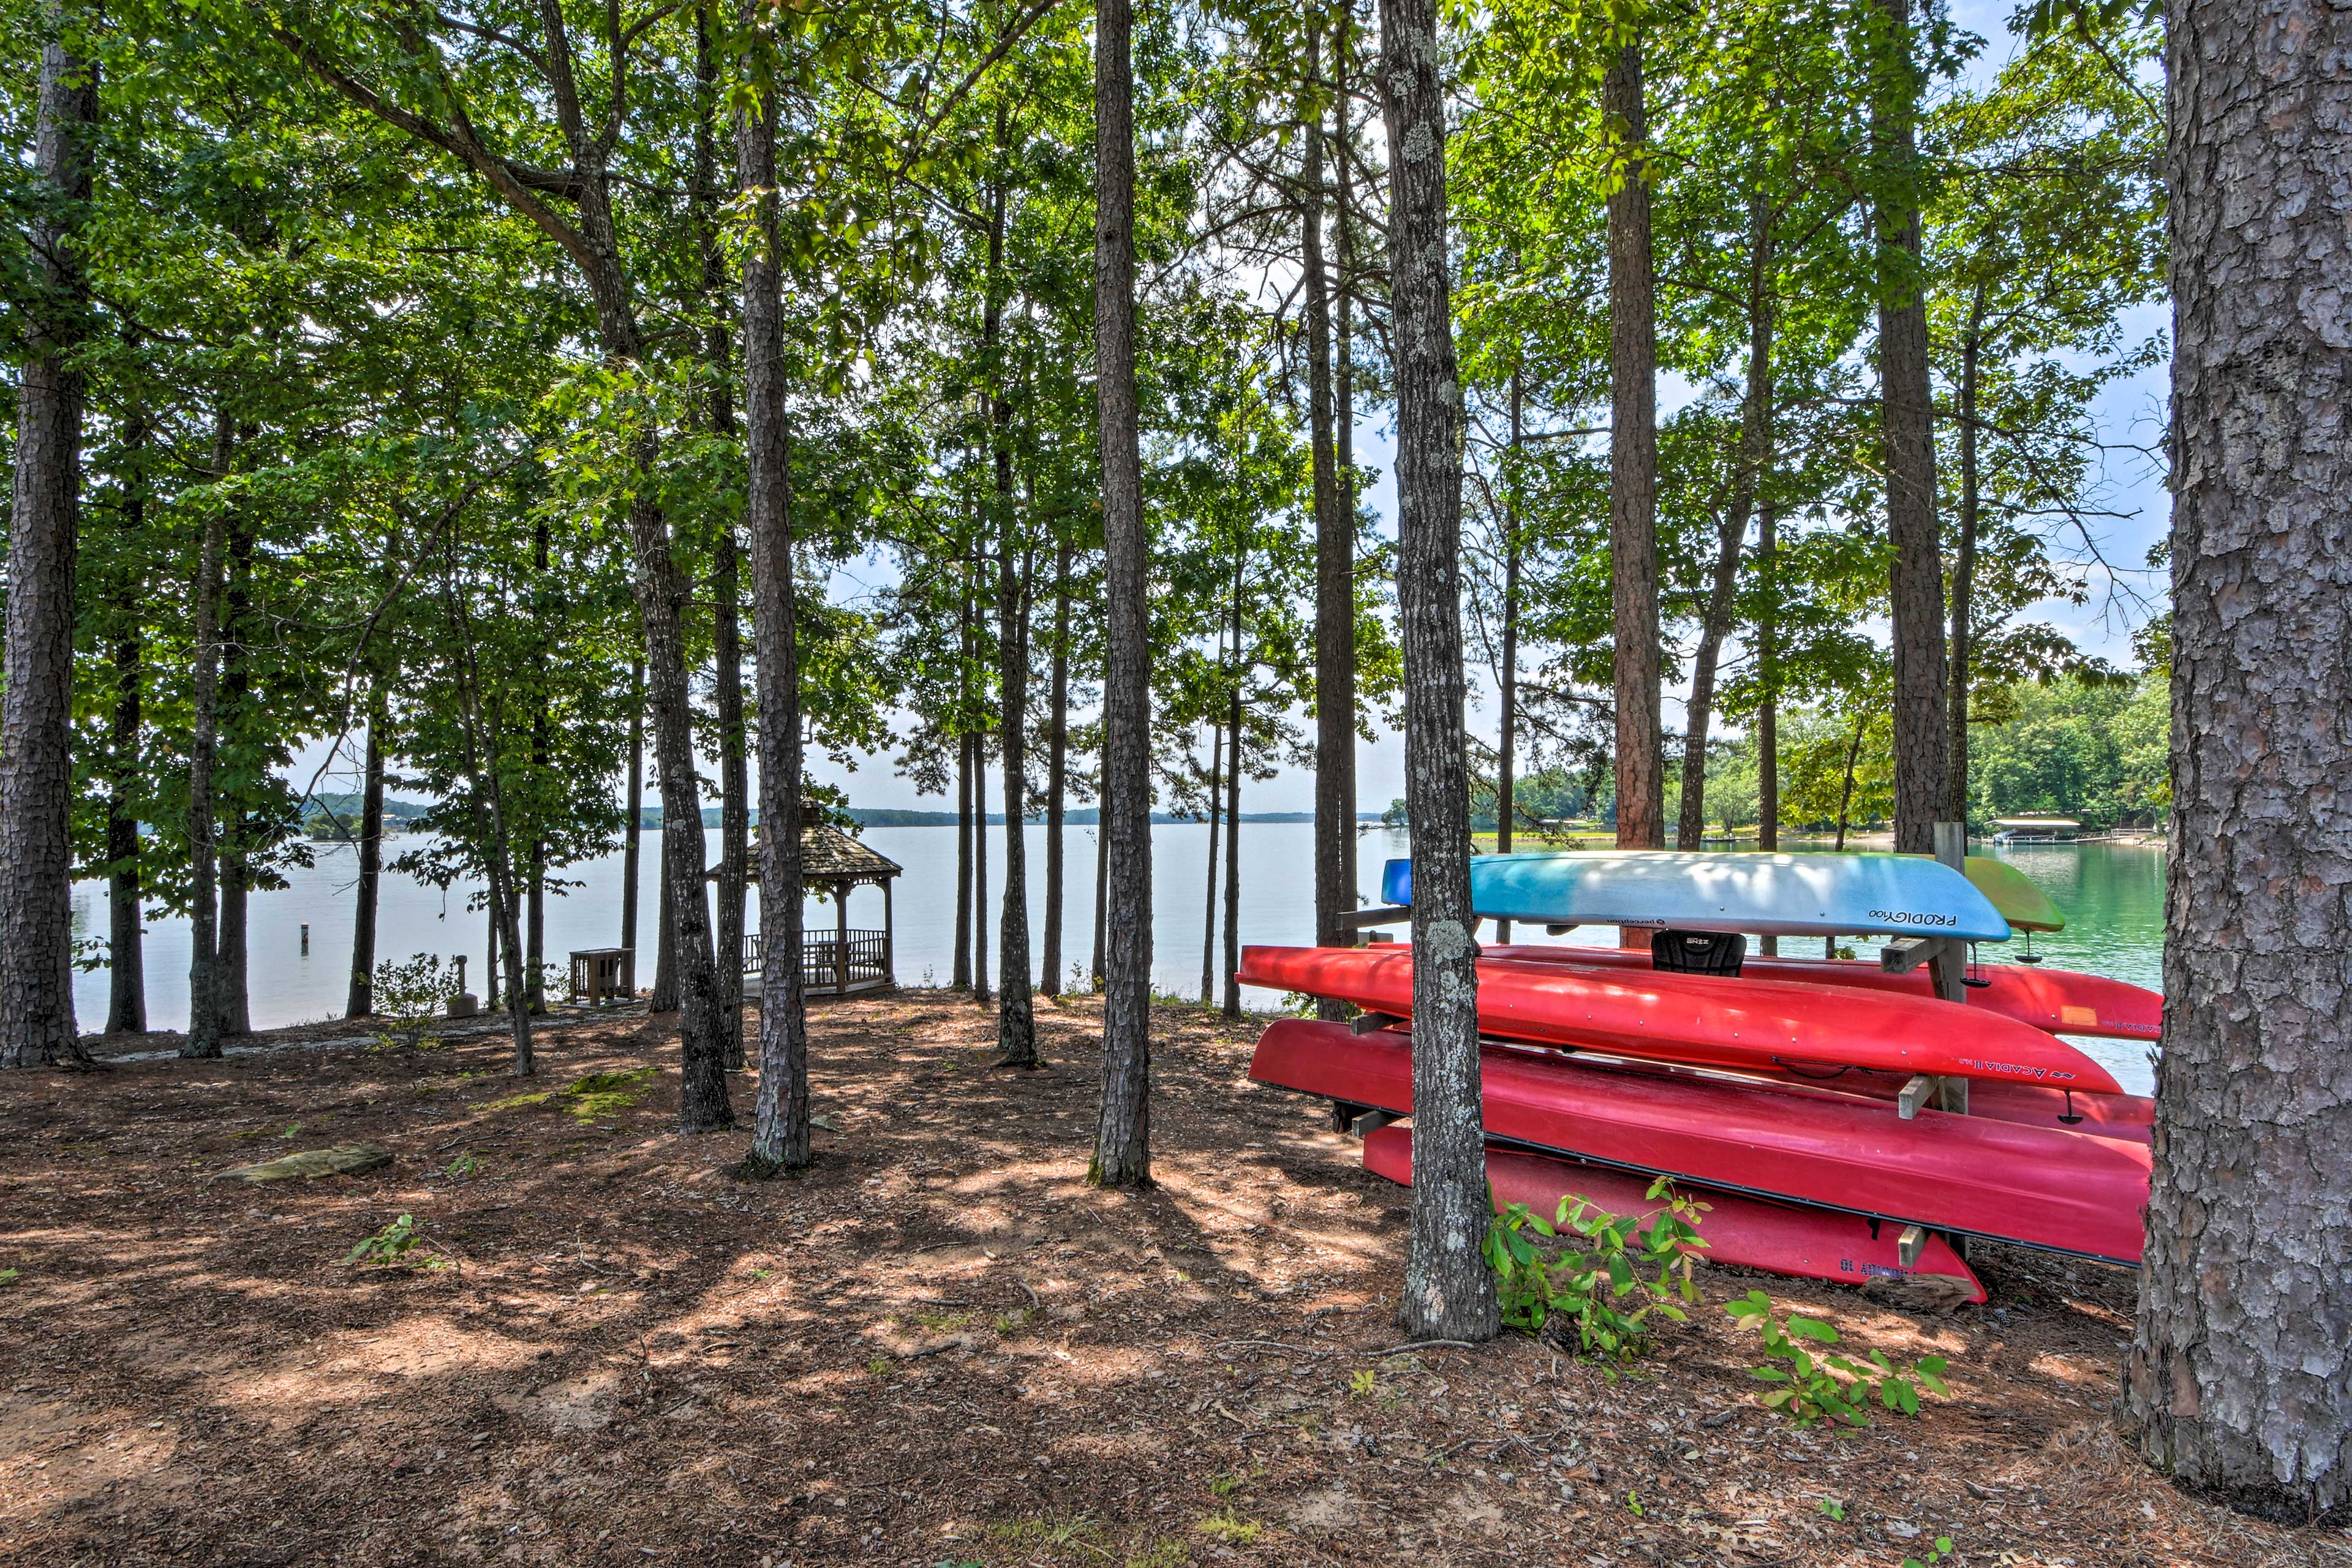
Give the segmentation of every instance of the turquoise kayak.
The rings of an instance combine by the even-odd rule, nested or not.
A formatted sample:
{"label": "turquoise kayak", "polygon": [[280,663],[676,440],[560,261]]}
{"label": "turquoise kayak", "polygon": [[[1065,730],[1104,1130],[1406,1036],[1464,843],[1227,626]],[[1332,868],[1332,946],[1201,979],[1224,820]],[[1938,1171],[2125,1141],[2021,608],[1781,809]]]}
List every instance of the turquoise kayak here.
{"label": "turquoise kayak", "polygon": [[[2011,925],[1969,878],[1932,859],[1912,856],[1623,850],[1477,856],[1470,860],[1472,911],[1480,917],[1561,925],[1607,925],[1781,935],[1935,935],[1990,942],[2009,940]],[[1391,905],[1412,903],[1411,860],[1391,858],[1385,866],[1381,890]]]}

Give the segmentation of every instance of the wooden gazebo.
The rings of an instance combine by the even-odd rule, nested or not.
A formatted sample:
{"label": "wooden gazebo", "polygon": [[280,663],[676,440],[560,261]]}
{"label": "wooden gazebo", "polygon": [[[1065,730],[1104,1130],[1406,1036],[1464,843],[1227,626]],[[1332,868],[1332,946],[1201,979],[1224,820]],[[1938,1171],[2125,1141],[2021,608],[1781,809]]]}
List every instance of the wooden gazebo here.
{"label": "wooden gazebo", "polygon": [[[831,931],[803,931],[801,963],[804,994],[839,996],[896,986],[891,883],[904,868],[837,827],[823,822],[804,824],[801,832],[803,887],[828,894],[835,908],[835,924]],[[851,928],[847,907],[851,890],[863,884],[881,889],[884,919],[879,930]],[[741,960],[747,998],[759,994],[758,981],[765,971],[761,932],[746,935]],[[752,886],[758,886],[760,859],[755,842],[748,874]]]}

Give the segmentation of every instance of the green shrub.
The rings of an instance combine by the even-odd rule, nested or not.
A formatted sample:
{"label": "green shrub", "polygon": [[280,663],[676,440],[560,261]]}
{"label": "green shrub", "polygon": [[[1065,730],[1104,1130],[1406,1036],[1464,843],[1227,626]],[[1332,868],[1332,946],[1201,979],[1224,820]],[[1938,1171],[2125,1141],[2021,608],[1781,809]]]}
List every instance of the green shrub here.
{"label": "green shrub", "polygon": [[[1607,1362],[1627,1361],[1648,1347],[1651,1312],[1679,1321],[1686,1317],[1675,1301],[1695,1300],[1688,1247],[1704,1247],[1696,1227],[1707,1206],[1674,1194],[1670,1181],[1662,1177],[1650,1188],[1649,1198],[1668,1200],[1645,1227],[1637,1216],[1611,1215],[1580,1195],[1563,1196],[1550,1223],[1520,1204],[1510,1204],[1492,1219],[1484,1249],[1486,1263],[1496,1272],[1503,1322],[1531,1333],[1541,1333],[1555,1318],[1573,1323],[1580,1352]],[[1570,1247],[1551,1248],[1531,1238],[1575,1239]]]}
{"label": "green shrub", "polygon": [[1753,1378],[1776,1386],[1759,1397],[1762,1405],[1790,1414],[1801,1427],[1828,1418],[1861,1427],[1870,1425],[1868,1408],[1874,1398],[1887,1410],[1916,1417],[1920,1406],[1920,1388],[1948,1396],[1942,1376],[1948,1364],[1943,1356],[1927,1356],[1906,1370],[1874,1349],[1860,1361],[1841,1353],[1806,1349],[1801,1341],[1825,1347],[1840,1343],[1839,1331],[1830,1324],[1790,1313],[1782,1324],[1765,1292],[1755,1290],[1726,1306],[1727,1314],[1760,1331],[1769,1363],[1752,1370]]}

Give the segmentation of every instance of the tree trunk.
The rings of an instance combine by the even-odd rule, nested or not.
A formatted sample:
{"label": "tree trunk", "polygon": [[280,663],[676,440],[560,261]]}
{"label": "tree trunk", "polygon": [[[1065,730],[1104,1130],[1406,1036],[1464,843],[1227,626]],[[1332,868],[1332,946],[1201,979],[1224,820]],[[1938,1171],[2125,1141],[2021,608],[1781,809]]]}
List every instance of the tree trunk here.
{"label": "tree trunk", "polygon": [[[143,963],[143,886],[137,800],[144,775],[142,745],[144,650],[141,619],[147,595],[142,573],[134,566],[119,585],[121,616],[112,647],[115,689],[107,749],[108,784],[107,857],[110,863],[109,959],[110,997],[105,1032],[145,1033],[147,1026]],[[143,409],[134,405],[126,416],[123,440],[128,466],[122,538],[124,558],[134,559],[144,544],[148,425]]]}
{"label": "tree trunk", "polygon": [[735,125],[740,187],[756,200],[761,241],[744,253],[743,291],[748,481],[745,520],[751,555],[759,726],[761,915],[764,937],[755,1129],[745,1165],[752,1173],[805,1166],[811,1159],[808,1066],[801,957],[803,873],[801,842],[801,728],[797,679],[796,597],[793,554],[789,425],[782,315],[772,87],[764,83],[756,110],[739,115]]}
{"label": "tree trunk", "polygon": [[385,680],[380,676],[372,680],[364,758],[353,942],[346,1013],[349,1018],[365,1017],[373,1014],[373,978],[374,970],[381,879],[385,755],[383,742],[388,719]]}
{"label": "tree trunk", "polygon": [[622,840],[624,855],[620,946],[634,952],[636,943],[642,845],[643,775],[644,663],[641,656],[632,663],[630,717],[630,759],[626,789],[626,821]]}
{"label": "tree trunk", "polygon": [[999,491],[1007,523],[1000,534],[998,578],[1003,792],[1005,804],[1004,879],[1000,936],[999,1036],[1002,1066],[1026,1068],[1037,1066],[1028,938],[1025,839],[1025,758],[1029,598],[1028,572],[1015,567],[1011,513],[1009,448],[1000,447]]}
{"label": "tree trunk", "polygon": [[1226,773],[1226,843],[1223,968],[1223,1012],[1227,1017],[1239,1018],[1238,932],[1240,857],[1239,836],[1243,731],[1243,664],[1241,649],[1244,551],[1236,553],[1231,629],[1234,657],[1227,720],[1229,737]]}
{"label": "tree trunk", "polygon": [[1979,484],[1978,410],[1980,392],[1981,326],[1989,285],[1979,281],[1974,292],[1969,321],[1961,337],[1962,367],[1958,391],[1958,455],[1961,471],[1958,542],[1951,576],[1949,690],[1948,703],[1948,799],[1945,819],[1965,824],[1969,820],[1969,741],[1968,730],[1972,633],[1973,581],[1978,542]]}
{"label": "tree trunk", "polygon": [[1135,367],[1133,202],[1134,148],[1130,0],[1096,0],[1096,163],[1095,347],[1104,531],[1108,665],[1104,699],[1104,803],[1107,825],[1104,1064],[1100,1109],[1089,1180],[1110,1188],[1150,1185],[1150,1011],[1151,918],[1150,632],[1147,608],[1149,543],[1142,510]]}
{"label": "tree trunk", "polygon": [[[26,317],[17,398],[19,420],[7,563],[5,692],[0,692],[0,937],[9,959],[0,969],[0,1067],[82,1060],[72,994],[70,734],[76,567],[84,385],[76,360],[81,331],[82,286],[74,236],[92,190],[87,144],[98,113],[96,68],[53,35],[43,43],[35,125],[34,192],[42,205],[31,236],[40,299]],[[46,30],[65,31],[58,8],[45,13]]]}
{"label": "tree trunk", "polygon": [[[1336,795],[1341,828],[1339,905],[1341,913],[1352,913],[1359,906],[1357,761],[1355,753],[1355,653],[1352,604],[1355,567],[1353,549],[1357,519],[1357,476],[1353,461],[1354,388],[1352,351],[1355,254],[1349,200],[1351,188],[1349,64],[1352,11],[1343,6],[1337,16],[1333,41],[1333,77],[1340,196],[1336,230],[1338,260],[1334,353],[1334,453],[1340,516],[1346,531],[1344,551],[1351,609],[1345,626],[1334,626],[1334,649],[1344,653],[1338,665],[1346,689],[1341,705],[1349,731],[1339,760],[1345,777]],[[1318,659],[1322,659],[1322,563],[1326,558],[1318,539]],[[1353,945],[1358,936],[1352,925],[1344,929],[1343,942]]]}
{"label": "tree trunk", "polygon": [[460,723],[464,740],[463,770],[478,841],[486,847],[488,938],[485,988],[495,1010],[502,952],[515,1076],[532,1077],[536,1072],[518,896],[513,881],[514,833],[497,765],[501,748],[498,729],[482,712],[478,657],[467,614],[454,573],[455,530],[445,537],[444,602],[450,626],[456,631]]}
{"label": "tree trunk", "polygon": [[[1319,73],[1320,32],[1310,18],[1305,29],[1304,158],[1299,216],[1308,369],[1312,499],[1317,550],[1316,649],[1316,819],[1314,861],[1317,942],[1325,945],[1351,945],[1355,931],[1345,921],[1356,908],[1355,890],[1348,879],[1346,848],[1354,832],[1354,519],[1341,502],[1333,439],[1332,348],[1324,244],[1325,139],[1319,95],[1313,85]],[[1318,1002],[1318,1014],[1335,1018],[1344,1014],[1344,1005]]]}
{"label": "tree trunk", "polygon": [[[232,793],[226,804],[226,827],[220,844],[220,903],[217,970],[217,1006],[223,1035],[240,1036],[251,1033],[249,994],[249,901],[251,876],[248,859],[253,826],[246,802]],[[227,573],[223,619],[220,731],[225,745],[234,757],[251,720],[247,637],[251,606],[252,531],[242,508],[231,517],[227,536]]]}
{"label": "tree trunk", "polygon": [[[218,697],[221,658],[218,613],[226,532],[225,512],[215,505],[205,511],[194,596],[194,650],[187,823],[191,871],[190,1017],[182,1057],[214,1059],[221,1056],[218,972],[217,828],[213,777],[218,737]],[[212,470],[215,482],[226,479],[234,452],[233,425],[226,410],[217,410],[213,440]]]}
{"label": "tree trunk", "polygon": [[2346,1094],[2345,1018],[2352,1013],[2351,794],[2345,789],[2347,735],[2352,732],[2352,560],[2344,521],[2352,483],[2352,378],[2341,301],[2352,289],[2340,181],[2343,122],[2352,112],[2352,14],[2289,0],[2252,7],[2174,0],[2169,25],[2169,237],[2174,321],[2172,409],[2173,813],[2152,1179],[2136,1333],[2125,1371],[2122,1413],[2147,1459],[2179,1482],[2302,1524],[2352,1500],[2352,1099]]}
{"label": "tree trunk", "polygon": [[1405,773],[1413,858],[1413,1139],[1411,1228],[1399,1323],[1409,1338],[1491,1339],[1499,1326],[1495,1287],[1480,1251],[1491,1215],[1486,1175],[1469,858],[1465,673],[1459,598],[1460,509],[1459,381],[1452,338],[1446,241],[1445,110],[1434,0],[1381,0],[1381,95],[1391,170],[1390,260],[1396,398],[1397,594],[1406,702]]}
{"label": "tree trunk", "polygon": [[1612,405],[1611,521],[1615,729],[1616,844],[1628,848],[1664,847],[1659,574],[1655,529],[1657,460],[1655,392],[1655,310],[1641,45],[1636,38],[1618,48],[1603,80],[1604,112],[1624,138],[1607,207]]}
{"label": "tree trunk", "polygon": [[740,611],[740,558],[732,526],[723,531],[714,551],[713,590],[716,605],[714,647],[717,716],[720,751],[721,837],[715,946],[721,1009],[730,1019],[728,1067],[740,1070],[745,1066],[741,1028],[743,951],[747,913],[751,808],[749,795]]}
{"label": "tree trunk", "polygon": [[1103,994],[1106,979],[1105,931],[1108,888],[1108,810],[1107,802],[1098,796],[1092,942],[1089,975],[1091,987],[1096,994]]}
{"label": "tree trunk", "polygon": [[1686,704],[1686,727],[1676,840],[1676,847],[1688,850],[1703,847],[1705,819],[1705,772],[1720,648],[1729,625],[1741,545],[1746,532],[1747,508],[1735,502],[1718,530],[1718,552],[1694,662],[1691,690]]}
{"label": "tree trunk", "polygon": [[1884,181],[1890,191],[1876,202],[1874,216],[1880,265],[1879,344],[1889,538],[1895,552],[1891,581],[1895,733],[1895,849],[1898,853],[1932,854],[1934,824],[1947,808],[1947,769],[1943,578],[1936,500],[1935,457],[1926,299],[1921,276],[1921,227],[1916,194],[1916,124],[1921,85],[1912,49],[1911,0],[1877,0],[1886,20],[1885,45],[1870,118]]}
{"label": "tree trunk", "polygon": [[1843,852],[1846,842],[1850,810],[1859,752],[1866,728],[1867,715],[1858,716],[1844,768],[1833,847],[1836,852]]}
{"label": "tree trunk", "polygon": [[657,845],[656,946],[655,972],[649,1010],[655,1013],[673,1012],[678,1009],[677,944],[676,938],[676,894],[671,862],[673,849],[667,828],[669,813],[665,802],[663,834]]}
{"label": "tree trunk", "polygon": [[1694,848],[1702,846],[1705,822],[1706,764],[1721,645],[1731,625],[1739,554],[1771,455],[1774,388],[1771,351],[1774,315],[1769,282],[1773,262],[1773,209],[1761,195],[1751,195],[1749,205],[1748,322],[1749,330],[1748,362],[1742,405],[1740,447],[1729,501],[1718,541],[1718,555],[1695,662],[1689,699],[1677,838],[1678,847]]}
{"label": "tree trunk", "polygon": [[984,1008],[991,1005],[991,981],[987,911],[989,891],[986,810],[986,750],[982,734],[976,731],[971,738],[974,758],[975,815],[973,870],[975,900],[973,975],[974,1000]]}
{"label": "tree trunk", "polygon": [[1067,779],[1068,631],[1067,593],[1071,547],[1066,532],[1056,539],[1054,638],[1050,678],[1046,818],[1046,903],[1044,920],[1041,988],[1046,996],[1058,998],[1062,991],[1062,951],[1065,897],[1065,824]]}
{"label": "tree trunk", "polygon": [[[1769,495],[1759,510],[1758,557],[1761,603],[1758,630],[1758,655],[1761,692],[1757,721],[1759,766],[1759,852],[1777,852],[1780,804],[1777,723],[1778,667],[1777,626],[1777,507]],[[1778,936],[1765,933],[1759,940],[1759,957],[1778,957]]]}
{"label": "tree trunk", "polygon": [[[524,1004],[533,1016],[544,1015],[545,917],[548,847],[543,832],[534,832],[528,845],[525,908]],[[543,637],[534,650],[538,683],[530,725],[530,760],[535,775],[543,777],[550,765],[551,744],[548,710],[548,646]],[[550,536],[543,512],[533,522],[533,596],[543,593],[550,577]]]}
{"label": "tree trunk", "polygon": [[484,1005],[487,1011],[493,1013],[502,1010],[503,1003],[500,974],[505,947],[501,934],[503,922],[502,913],[487,887],[485,896],[486,944],[483,983],[484,986]]}
{"label": "tree trunk", "polygon": [[971,588],[968,579],[960,588],[959,617],[961,637],[956,721],[958,739],[958,875],[955,946],[951,984],[958,989],[970,989],[973,981],[971,959],[973,932],[981,900],[975,896],[973,882],[975,834],[984,830],[984,808],[975,816],[975,805],[980,799],[973,777],[974,742],[970,717],[972,701],[971,672],[975,655]]}
{"label": "tree trunk", "polygon": [[1222,810],[1223,749],[1225,731],[1221,721],[1212,721],[1212,763],[1208,776],[1208,839],[1204,901],[1204,929],[1200,991],[1201,1005],[1207,1005],[1215,1000],[1214,963],[1217,933],[1216,920],[1219,871],[1219,831]]}
{"label": "tree trunk", "polygon": [[[1516,749],[1518,687],[1517,668],[1520,584],[1523,551],[1519,531],[1518,468],[1523,436],[1523,392],[1521,374],[1515,365],[1510,381],[1508,441],[1504,479],[1504,591],[1499,665],[1496,674],[1500,707],[1497,750],[1496,818],[1496,853],[1508,855],[1514,847],[1516,804]],[[1499,944],[1511,942],[1512,921],[1499,919],[1495,938]]]}

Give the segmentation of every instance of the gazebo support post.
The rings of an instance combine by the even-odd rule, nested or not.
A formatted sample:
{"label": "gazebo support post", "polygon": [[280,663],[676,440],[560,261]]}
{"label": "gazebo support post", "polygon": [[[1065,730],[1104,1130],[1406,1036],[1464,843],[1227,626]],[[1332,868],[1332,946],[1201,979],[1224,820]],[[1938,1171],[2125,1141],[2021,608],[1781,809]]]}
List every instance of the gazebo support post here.
{"label": "gazebo support post", "polygon": [[836,906],[836,939],[835,960],[836,995],[845,996],[848,994],[849,975],[849,930],[846,908],[846,902],[851,884],[845,880],[835,884]]}
{"label": "gazebo support post", "polygon": [[892,903],[892,879],[884,878],[879,884],[885,899],[884,955],[884,981],[887,986],[895,987],[895,931]]}

